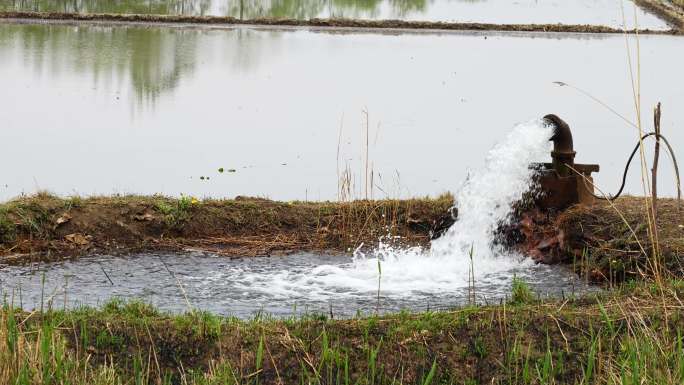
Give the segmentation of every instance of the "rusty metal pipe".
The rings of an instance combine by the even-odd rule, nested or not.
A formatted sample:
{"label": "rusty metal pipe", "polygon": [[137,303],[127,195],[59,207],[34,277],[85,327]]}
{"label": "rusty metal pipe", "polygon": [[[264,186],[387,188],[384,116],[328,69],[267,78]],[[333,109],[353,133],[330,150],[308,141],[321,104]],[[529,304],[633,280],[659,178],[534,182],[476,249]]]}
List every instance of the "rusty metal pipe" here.
{"label": "rusty metal pipe", "polygon": [[565,152],[574,152],[573,143],[573,139],[571,131],[568,124],[556,115],[552,114],[548,114],[543,118],[554,127],[554,132],[550,140],[554,142],[554,151]]}
{"label": "rusty metal pipe", "polygon": [[568,176],[572,175],[572,170],[568,166],[574,167],[574,160],[576,153],[573,146],[573,137],[569,125],[559,117],[553,114],[549,114],[544,117],[544,120],[554,127],[554,132],[550,139],[554,144],[554,148],[551,154],[555,171],[561,176]]}

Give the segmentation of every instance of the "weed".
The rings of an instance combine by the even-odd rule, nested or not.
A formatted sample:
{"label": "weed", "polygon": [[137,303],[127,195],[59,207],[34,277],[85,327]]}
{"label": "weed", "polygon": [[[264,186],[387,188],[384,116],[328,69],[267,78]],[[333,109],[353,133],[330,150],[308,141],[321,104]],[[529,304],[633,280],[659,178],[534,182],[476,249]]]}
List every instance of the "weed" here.
{"label": "weed", "polygon": [[422,385],[431,385],[435,376],[437,367],[437,362],[435,358],[432,365],[430,370],[425,378],[422,382]]}
{"label": "weed", "polygon": [[473,349],[476,356],[481,359],[485,358],[487,355],[487,348],[485,343],[481,336],[477,336],[473,341]]}
{"label": "weed", "polygon": [[10,219],[7,214],[5,210],[0,210],[0,244],[10,243],[14,241],[16,237],[16,229],[14,223]]}
{"label": "weed", "polygon": [[65,201],[65,205],[64,206],[67,211],[75,208],[79,208],[83,207],[84,203],[84,199],[82,197],[78,196],[70,196],[72,197],[68,197]]}
{"label": "weed", "polygon": [[529,286],[525,281],[521,279],[516,276],[515,275],[512,282],[511,297],[509,303],[513,305],[518,305],[527,304],[531,303],[535,301],[535,297],[533,292]]}
{"label": "weed", "polygon": [[170,228],[179,229],[191,218],[191,210],[193,206],[199,203],[195,198],[187,196],[180,196],[182,197],[174,202],[167,200],[157,200],[154,206],[156,210],[165,216],[165,221]]}

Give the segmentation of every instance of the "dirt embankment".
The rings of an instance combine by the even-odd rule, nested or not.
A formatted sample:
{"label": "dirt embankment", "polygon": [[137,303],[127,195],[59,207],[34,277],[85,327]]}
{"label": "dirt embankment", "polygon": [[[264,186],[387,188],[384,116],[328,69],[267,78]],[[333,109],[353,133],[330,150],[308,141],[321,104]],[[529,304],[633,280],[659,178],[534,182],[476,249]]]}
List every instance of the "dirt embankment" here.
{"label": "dirt embankment", "polygon": [[[427,30],[450,31],[489,31],[512,32],[551,32],[574,33],[624,33],[622,29],[604,26],[588,25],[540,24],[502,24],[480,23],[436,22],[393,20],[321,19],[304,20],[284,18],[268,18],[242,19],[226,16],[151,15],[137,14],[92,14],[45,12],[0,12],[0,19],[88,22],[183,24],[212,25],[243,25],[297,27],[330,28],[374,29],[383,30]],[[637,32],[641,34],[682,34],[682,28],[674,28],[669,30],[658,30],[642,29]],[[635,33],[635,30],[628,30],[627,33]]]}
{"label": "dirt embankment", "polygon": [[98,198],[59,198],[45,194],[17,199],[0,205],[0,262],[47,261],[94,253],[112,253],[117,254],[148,250],[205,251],[228,256],[260,256],[297,251],[318,250],[345,252],[362,244],[374,246],[380,237],[387,235],[400,236],[396,242],[414,245],[427,244],[432,231],[448,226],[453,197],[447,195],[434,199],[359,201],[348,203],[314,202],[276,202],[264,199],[239,197],[234,200],[211,200],[199,201],[189,197],[178,199],[133,196]]}
{"label": "dirt embankment", "polygon": [[509,240],[523,252],[531,256],[539,262],[551,264],[572,264],[577,272],[596,282],[603,281],[617,282],[648,275],[655,269],[682,277],[684,272],[684,205],[673,199],[658,199],[657,238],[656,243],[648,234],[646,211],[647,200],[643,198],[623,197],[616,200],[613,205],[607,202],[600,202],[593,206],[577,206],[560,213],[552,214],[533,211],[524,214],[521,219],[509,232]]}

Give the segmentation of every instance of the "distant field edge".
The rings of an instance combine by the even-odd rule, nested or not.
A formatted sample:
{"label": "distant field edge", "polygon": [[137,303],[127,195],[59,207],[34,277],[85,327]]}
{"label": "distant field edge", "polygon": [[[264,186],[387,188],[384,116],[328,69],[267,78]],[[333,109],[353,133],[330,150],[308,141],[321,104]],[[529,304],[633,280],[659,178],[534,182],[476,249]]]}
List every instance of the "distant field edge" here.
{"label": "distant field edge", "polygon": [[284,27],[337,28],[371,30],[478,31],[515,32],[595,33],[613,34],[617,33],[669,35],[681,35],[684,31],[684,13],[672,8],[672,10],[655,0],[636,0],[639,5],[665,19],[673,27],[667,30],[635,29],[626,30],[600,25],[542,24],[508,24],[474,23],[388,20],[324,19],[311,19],[307,20],[266,18],[242,19],[226,16],[151,15],[141,14],[92,14],[49,12],[0,12],[0,20],[25,21],[37,20],[42,21],[105,22],[128,24],[177,24],[227,26],[261,26]]}

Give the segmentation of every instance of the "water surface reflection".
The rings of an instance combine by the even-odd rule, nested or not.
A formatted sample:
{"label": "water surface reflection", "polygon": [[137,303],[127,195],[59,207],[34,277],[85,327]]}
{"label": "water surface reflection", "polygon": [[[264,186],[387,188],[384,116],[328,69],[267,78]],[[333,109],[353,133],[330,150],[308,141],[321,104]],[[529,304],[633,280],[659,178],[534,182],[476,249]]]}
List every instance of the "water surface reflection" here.
{"label": "water surface reflection", "polygon": [[197,52],[198,36],[202,33],[195,30],[171,30],[154,28],[68,27],[55,25],[27,24],[20,27],[0,27],[0,47],[4,52],[3,56],[8,58],[14,55],[23,57],[23,61],[39,75],[44,74],[55,77],[70,73],[84,74],[93,79],[96,87],[102,82],[123,81],[129,83],[139,102],[154,101],[160,95],[177,87],[182,77],[191,75],[195,68]]}
{"label": "water surface reflection", "polygon": [[[0,200],[45,188],[59,194],[97,194],[130,193],[232,197],[236,195],[268,196],[274,199],[335,199],[338,194],[338,172],[350,169],[355,196],[363,189],[365,127],[368,110],[369,142],[369,167],[373,172],[374,198],[433,195],[458,189],[470,169],[479,168],[487,151],[515,124],[554,112],[573,126],[579,163],[599,163],[598,185],[609,192],[615,190],[629,151],[637,133],[601,106],[574,91],[552,84],[561,80],[586,89],[630,119],[634,114],[623,36],[597,35],[462,33],[426,34],[332,33],[303,30],[227,29],[0,24],[0,107],[0,142],[7,144],[0,153],[0,163],[5,165],[0,176]],[[641,36],[642,105],[664,104],[663,129],[676,149],[684,148],[684,133],[677,129],[684,121],[684,110],[677,108],[684,99],[684,85],[682,38],[671,36]],[[670,164],[661,162],[661,194],[674,195]],[[627,185],[628,193],[640,194],[638,168],[634,168]],[[237,170],[233,173],[217,173],[218,167]]]}

